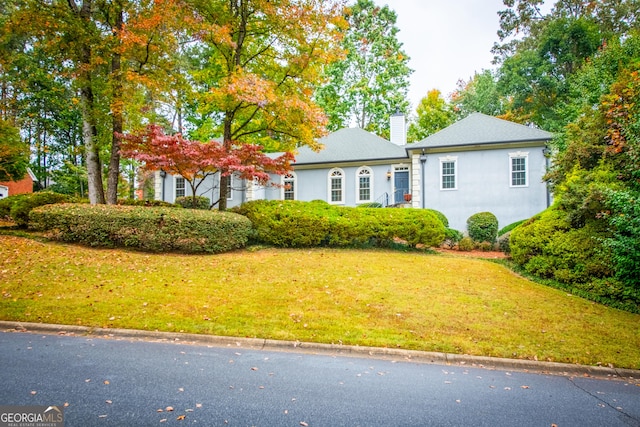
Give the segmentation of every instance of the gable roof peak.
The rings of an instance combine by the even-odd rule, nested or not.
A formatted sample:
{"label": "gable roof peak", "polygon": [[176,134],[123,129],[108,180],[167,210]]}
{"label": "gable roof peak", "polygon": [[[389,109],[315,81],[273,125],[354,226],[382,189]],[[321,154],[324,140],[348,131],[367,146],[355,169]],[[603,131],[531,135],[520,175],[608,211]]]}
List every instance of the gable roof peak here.
{"label": "gable roof peak", "polygon": [[473,145],[538,141],[549,141],[552,137],[552,133],[481,113],[475,112],[432,135],[412,145],[407,148],[428,148]]}

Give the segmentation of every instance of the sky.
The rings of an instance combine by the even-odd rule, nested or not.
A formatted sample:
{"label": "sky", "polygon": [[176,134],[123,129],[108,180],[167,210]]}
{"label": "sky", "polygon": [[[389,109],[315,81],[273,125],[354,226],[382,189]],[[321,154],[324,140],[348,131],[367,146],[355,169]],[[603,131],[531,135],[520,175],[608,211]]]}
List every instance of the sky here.
{"label": "sky", "polygon": [[484,69],[493,69],[491,48],[498,39],[499,19],[497,12],[506,8],[500,0],[375,0],[380,6],[387,5],[397,13],[398,40],[403,44],[403,50],[411,59],[409,65],[414,71],[410,78],[410,91],[411,111],[414,112],[420,100],[432,89],[439,89],[445,98],[455,90],[457,81],[461,79],[468,81],[476,71],[480,73]]}

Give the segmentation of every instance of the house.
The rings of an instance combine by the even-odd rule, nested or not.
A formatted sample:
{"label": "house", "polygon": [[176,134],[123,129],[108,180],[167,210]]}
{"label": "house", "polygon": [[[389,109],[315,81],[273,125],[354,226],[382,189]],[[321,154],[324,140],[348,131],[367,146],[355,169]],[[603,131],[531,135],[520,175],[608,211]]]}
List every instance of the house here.
{"label": "house", "polygon": [[37,180],[31,169],[27,168],[27,172],[24,178],[20,180],[16,181],[0,182],[0,199],[8,197],[14,195],[28,193],[32,193],[34,184]]}
{"label": "house", "polygon": [[[431,208],[441,211],[449,220],[451,228],[466,232],[466,220],[475,213],[489,211],[496,215],[501,226],[530,217],[549,206],[550,196],[542,178],[547,168],[546,145],[552,137],[551,133],[477,113],[465,118],[417,143],[406,145],[406,123],[403,115],[398,114],[391,116],[391,137],[389,141],[358,128],[341,129],[321,139],[322,150],[316,152],[306,147],[300,148],[292,171],[284,176],[273,175],[273,180],[278,186],[256,186],[233,177],[229,185],[228,207],[232,207],[250,200],[324,200],[334,205],[348,206],[375,203],[385,206],[409,206],[415,208]],[[178,196],[189,195],[189,188],[182,178],[156,174],[156,198],[171,202]],[[198,193],[217,201],[218,189],[218,177],[214,176],[201,186]]]}
{"label": "house", "polygon": [[553,138],[551,133],[482,114],[475,113],[424,139],[406,147],[412,162],[412,206],[418,208],[426,207],[441,211],[448,218],[451,228],[466,231],[466,220],[475,213],[487,211],[497,216],[500,227],[531,217],[547,208],[552,200],[546,184],[542,179],[548,167],[547,143]]}

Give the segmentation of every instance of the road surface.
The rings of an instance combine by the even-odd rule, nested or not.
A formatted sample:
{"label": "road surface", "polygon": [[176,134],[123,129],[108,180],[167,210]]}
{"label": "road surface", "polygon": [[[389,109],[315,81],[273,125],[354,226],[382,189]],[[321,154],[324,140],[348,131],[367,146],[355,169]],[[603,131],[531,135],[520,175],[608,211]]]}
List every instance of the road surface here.
{"label": "road surface", "polygon": [[0,334],[0,405],[64,405],[65,426],[317,426],[602,426],[640,426],[640,385],[632,381],[536,374],[512,371],[417,363],[413,362],[286,352],[252,350],[239,347],[221,347],[140,340],[35,334],[14,332]]}

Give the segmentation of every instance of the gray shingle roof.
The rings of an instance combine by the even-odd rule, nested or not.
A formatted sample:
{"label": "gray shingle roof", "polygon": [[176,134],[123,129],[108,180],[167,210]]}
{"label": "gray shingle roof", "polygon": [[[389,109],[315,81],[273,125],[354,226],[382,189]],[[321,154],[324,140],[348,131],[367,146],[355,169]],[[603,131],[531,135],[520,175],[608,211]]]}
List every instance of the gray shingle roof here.
{"label": "gray shingle roof", "polygon": [[434,134],[416,143],[409,145],[407,149],[450,147],[516,142],[541,141],[547,141],[552,138],[552,134],[548,132],[479,113],[473,113],[465,118]]}
{"label": "gray shingle roof", "polygon": [[406,147],[396,145],[384,139],[359,128],[344,128],[330,134],[318,141],[325,147],[317,153],[307,147],[301,147],[296,155],[296,165],[343,162],[366,161],[393,159],[407,159]]}

